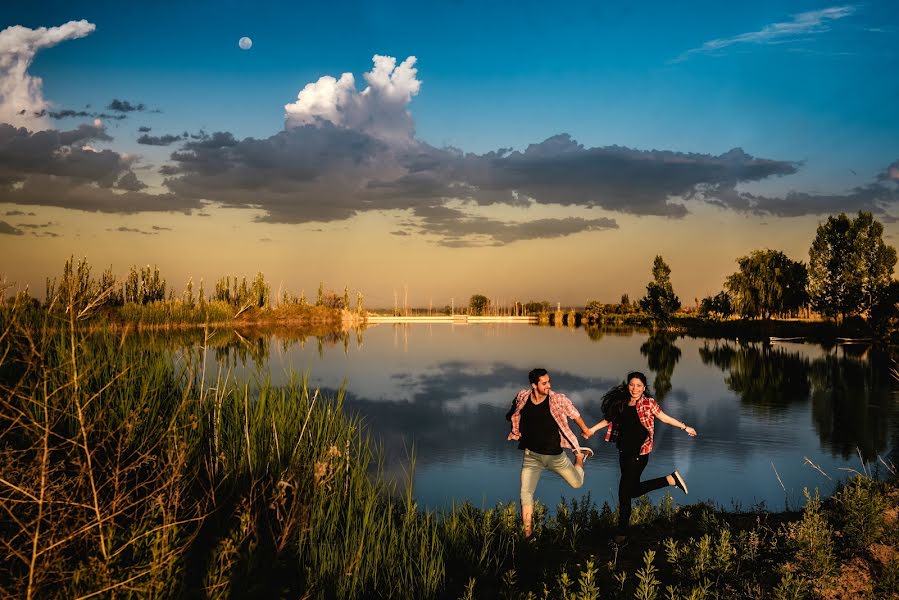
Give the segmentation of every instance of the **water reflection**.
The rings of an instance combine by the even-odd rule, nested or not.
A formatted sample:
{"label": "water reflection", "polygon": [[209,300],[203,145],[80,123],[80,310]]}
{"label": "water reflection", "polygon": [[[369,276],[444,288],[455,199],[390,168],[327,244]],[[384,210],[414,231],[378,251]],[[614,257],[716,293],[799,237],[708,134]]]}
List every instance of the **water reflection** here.
{"label": "water reflection", "polygon": [[781,347],[762,344],[740,345],[728,342],[705,344],[698,352],[703,363],[716,366],[727,373],[725,381],[729,389],[738,394],[741,402],[762,414],[771,413],[781,413],[792,403],[807,402],[810,392],[809,361],[798,353],[786,350]]}
{"label": "water reflection", "polygon": [[653,390],[656,400],[661,402],[671,390],[672,386],[671,380],[675,367],[681,356],[681,351],[674,343],[677,338],[676,334],[662,331],[652,332],[640,349],[641,354],[647,358],[649,368],[654,374],[654,385]]}
{"label": "water reflection", "polygon": [[873,461],[888,448],[889,436],[888,426],[894,403],[891,378],[888,369],[888,357],[879,349],[849,348],[838,357],[836,352],[811,363],[808,374],[812,389],[812,415],[815,428],[823,443],[845,458],[861,453],[865,460]]}
{"label": "water reflection", "polygon": [[877,461],[877,457],[890,448],[889,425],[893,412],[893,385],[889,373],[889,357],[881,350],[865,346],[820,347],[820,356],[811,357],[794,348],[761,344],[737,344],[729,342],[705,343],[698,351],[703,363],[714,365],[726,373],[725,382],[730,390],[738,394],[741,403],[755,411],[776,418],[787,413],[792,405],[803,405],[811,401],[812,424],[821,444],[846,460],[859,454],[866,461]]}
{"label": "water reflection", "polygon": [[[527,371],[539,365],[550,370],[554,389],[566,393],[590,423],[601,418],[600,396],[632,369],[652,373],[651,387],[667,412],[697,427],[701,436],[690,440],[667,427],[658,430],[653,465],[660,470],[679,468],[690,477],[691,494],[727,505],[733,498],[747,505],[762,501],[773,507],[782,506],[785,495],[772,470],[773,464],[795,500],[801,502],[803,489],[831,483],[802,463],[807,455],[836,479],[844,468],[860,468],[856,447],[869,462],[895,446],[899,429],[885,355],[863,347],[824,347],[808,344],[761,345],[628,329],[581,329],[511,325],[441,325],[378,325],[362,331],[216,330],[205,339],[202,332],[131,334],[123,343],[167,351],[198,373],[197,361],[206,356],[205,372],[211,381],[225,373],[234,381],[286,383],[290,373],[308,374],[311,385],[331,395],[344,387],[346,408],[363,416],[374,439],[384,447],[386,468],[401,477],[413,444],[416,451],[416,495],[427,505],[446,504],[451,498],[491,502],[516,498],[520,452],[505,439],[509,427],[503,416],[516,392],[527,385]],[[596,450],[583,491],[613,503],[618,474],[614,449],[597,438],[588,443]],[[539,492],[547,501],[571,491],[547,478]]]}

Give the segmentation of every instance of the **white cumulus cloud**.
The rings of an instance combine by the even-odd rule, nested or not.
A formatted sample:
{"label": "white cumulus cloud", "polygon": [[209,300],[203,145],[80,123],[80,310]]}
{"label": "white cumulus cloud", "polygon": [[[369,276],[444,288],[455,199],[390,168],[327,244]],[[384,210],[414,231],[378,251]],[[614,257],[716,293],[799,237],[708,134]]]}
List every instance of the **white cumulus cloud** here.
{"label": "white cumulus cloud", "polygon": [[354,75],[345,72],[338,80],[331,76],[324,76],[314,83],[307,84],[299,93],[296,102],[285,105],[287,129],[308,125],[321,125],[325,123],[362,132],[387,142],[403,143],[411,141],[414,134],[414,123],[407,107],[413,97],[419,93],[421,83],[417,78],[416,57],[410,56],[398,65],[395,57],[374,55],[372,70],[363,76],[368,85],[360,93],[356,88]]}
{"label": "white cumulus cloud", "polygon": [[63,41],[85,37],[94,31],[97,26],[85,20],[68,22],[58,27],[32,29],[18,25],[8,27],[0,32],[0,121],[34,130],[50,129],[49,121],[44,114],[49,107],[43,96],[41,78],[29,75],[28,70],[38,50],[51,47]]}

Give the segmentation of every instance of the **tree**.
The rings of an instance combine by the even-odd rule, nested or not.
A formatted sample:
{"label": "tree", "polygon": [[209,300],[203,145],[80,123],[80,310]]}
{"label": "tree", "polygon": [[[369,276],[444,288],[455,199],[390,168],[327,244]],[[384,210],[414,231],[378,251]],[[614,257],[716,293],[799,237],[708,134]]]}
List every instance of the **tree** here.
{"label": "tree", "polygon": [[674,292],[670,280],[671,269],[658,254],[654,260],[652,271],[653,280],[647,284],[647,293],[640,301],[640,307],[656,321],[667,322],[671,314],[679,309],[681,304]]}
{"label": "tree", "polygon": [[604,314],[604,305],[600,302],[596,300],[591,300],[586,305],[584,311],[584,318],[589,322],[600,323]]}
{"label": "tree", "polygon": [[490,305],[490,300],[485,296],[481,294],[476,294],[471,296],[469,303],[470,315],[485,315]]}
{"label": "tree", "polygon": [[700,316],[705,317],[714,317],[726,319],[733,314],[733,307],[730,296],[724,290],[713,296],[708,296],[701,301],[699,312]]}
{"label": "tree", "polygon": [[737,258],[739,270],[726,279],[725,286],[735,311],[745,317],[767,319],[774,315],[796,311],[807,303],[807,288],[808,274],[804,263],[790,260],[783,252],[767,249],[753,251],[750,255]]}
{"label": "tree", "polygon": [[851,219],[844,213],[828,217],[827,221],[819,226],[815,238],[809,251],[809,293],[812,307],[823,315],[841,319],[851,315],[866,313],[876,304],[891,281],[892,271],[897,261],[896,249],[886,245],[882,239],[883,226],[875,220],[870,212],[860,211],[855,219]]}
{"label": "tree", "polygon": [[549,312],[551,306],[549,302],[545,300],[541,301],[536,301],[532,300],[524,304],[524,309],[526,312],[526,314],[538,314],[542,312]]}

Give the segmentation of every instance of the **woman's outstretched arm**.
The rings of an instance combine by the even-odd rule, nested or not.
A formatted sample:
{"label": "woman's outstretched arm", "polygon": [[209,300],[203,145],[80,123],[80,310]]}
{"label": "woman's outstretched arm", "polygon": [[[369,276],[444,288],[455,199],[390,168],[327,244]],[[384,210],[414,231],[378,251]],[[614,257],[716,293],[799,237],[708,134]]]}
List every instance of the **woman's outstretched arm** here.
{"label": "woman's outstretched arm", "polygon": [[688,426],[684,423],[668,415],[661,410],[657,413],[656,418],[665,423],[683,430],[687,432],[691,437],[697,435],[696,430],[692,427]]}
{"label": "woman's outstretched arm", "polygon": [[585,439],[589,439],[595,432],[609,425],[610,421],[603,419],[603,420],[591,427],[585,430],[582,435]]}

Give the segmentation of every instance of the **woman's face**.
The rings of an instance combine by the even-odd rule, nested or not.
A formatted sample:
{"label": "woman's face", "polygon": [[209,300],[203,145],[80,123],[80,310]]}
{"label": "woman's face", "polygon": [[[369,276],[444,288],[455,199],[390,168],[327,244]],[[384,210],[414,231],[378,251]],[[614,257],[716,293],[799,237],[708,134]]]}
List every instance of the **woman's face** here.
{"label": "woman's face", "polygon": [[635,377],[631,379],[628,383],[628,387],[631,398],[635,399],[639,399],[642,395],[645,389],[645,385],[640,379]]}

